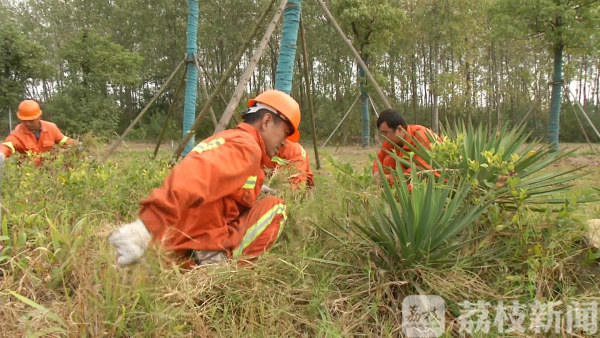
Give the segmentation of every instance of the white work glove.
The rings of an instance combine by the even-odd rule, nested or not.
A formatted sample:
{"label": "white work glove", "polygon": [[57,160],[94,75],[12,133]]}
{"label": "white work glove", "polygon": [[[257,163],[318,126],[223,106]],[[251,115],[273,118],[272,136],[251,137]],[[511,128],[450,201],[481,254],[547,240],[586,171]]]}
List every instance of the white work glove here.
{"label": "white work glove", "polygon": [[109,237],[109,243],[114,246],[117,256],[117,262],[119,266],[125,266],[136,262],[143,256],[145,251],[149,245],[152,238],[151,234],[147,230],[143,222],[139,218],[135,221],[121,226],[114,231]]}
{"label": "white work glove", "polygon": [[263,184],[260,191],[267,194],[276,195],[277,193],[277,191],[276,190],[271,188],[266,185]]}

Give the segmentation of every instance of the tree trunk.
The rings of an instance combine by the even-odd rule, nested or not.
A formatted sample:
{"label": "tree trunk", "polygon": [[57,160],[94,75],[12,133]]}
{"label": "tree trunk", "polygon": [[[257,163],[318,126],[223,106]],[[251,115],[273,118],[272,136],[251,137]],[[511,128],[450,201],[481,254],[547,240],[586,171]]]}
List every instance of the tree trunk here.
{"label": "tree trunk", "polygon": [[595,82],[595,94],[594,92],[595,100],[595,113],[599,113],[598,112],[600,101],[600,63],[597,68],[598,69]]}
{"label": "tree trunk", "polygon": [[395,71],[396,71],[395,66],[395,58],[396,60],[394,49],[391,49],[389,53],[390,58],[389,59],[389,72],[390,90],[390,94],[393,99],[396,100],[395,79],[396,76]]}
{"label": "tree trunk", "polygon": [[493,51],[493,42],[489,49],[488,62],[488,71],[487,82],[488,86],[487,91],[488,92],[486,100],[487,106],[488,128],[488,132],[491,132],[492,128],[492,113],[491,115],[493,100],[493,96],[494,94],[492,85],[493,67],[492,57]]}
{"label": "tree trunk", "polygon": [[471,107],[471,83],[470,64],[468,58],[467,59],[465,63],[466,83],[465,104],[466,115],[467,119],[467,123],[470,125],[472,124]]}
{"label": "tree trunk", "polygon": [[[197,96],[198,70],[195,64],[195,58],[197,47],[198,15],[198,0],[188,0],[187,38],[186,45],[187,52],[186,88],[184,106],[183,129],[183,136],[185,137],[187,133],[189,133],[195,119],[195,111]],[[193,134],[183,152],[183,156],[187,155],[192,149],[195,143],[195,138]]]}
{"label": "tree trunk", "polygon": [[289,0],[285,8],[284,13],[282,33],[281,42],[275,80],[275,89],[291,94],[292,84],[294,72],[294,66],[301,9],[301,0]]}
{"label": "tree trunk", "polygon": [[553,77],[551,101],[548,131],[548,142],[554,151],[559,151],[559,133],[560,115],[562,96],[562,89],[563,79],[562,74],[564,44],[559,43],[555,45],[554,54],[554,70]]}
{"label": "tree trunk", "polygon": [[587,58],[584,54],[583,58],[584,60],[583,80],[583,89],[582,87],[583,95],[583,100],[581,101],[583,106],[585,107],[587,99],[587,94],[588,74],[588,63]]}
{"label": "tree trunk", "polygon": [[[361,143],[364,148],[370,145],[370,126],[369,103],[369,94],[367,90],[366,85],[367,80],[365,76],[365,73],[362,67],[358,67],[359,69],[359,82],[361,97]],[[364,61],[367,66],[368,64],[368,56],[363,54],[361,57]]]}
{"label": "tree trunk", "polygon": [[414,123],[417,124],[417,115],[418,97],[417,91],[418,93],[417,78],[418,74],[417,73],[417,67],[416,56],[414,53],[411,57],[411,84],[412,98],[412,102],[414,118]]}
{"label": "tree trunk", "polygon": [[438,104],[437,85],[438,63],[439,63],[438,56],[439,48],[438,43],[436,40],[432,59],[433,65],[433,71],[431,77],[431,81],[430,86],[434,87],[431,91],[432,95],[432,103],[431,124],[431,128],[435,133],[439,133],[439,117]]}

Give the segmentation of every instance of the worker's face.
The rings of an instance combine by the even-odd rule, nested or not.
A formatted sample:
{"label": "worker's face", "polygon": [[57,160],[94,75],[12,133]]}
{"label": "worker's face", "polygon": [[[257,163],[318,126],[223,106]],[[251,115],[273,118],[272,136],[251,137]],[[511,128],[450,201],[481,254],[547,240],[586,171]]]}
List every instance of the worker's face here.
{"label": "worker's face", "polygon": [[380,134],[388,139],[392,142],[396,144],[401,145],[401,141],[405,136],[405,132],[402,126],[400,124],[396,129],[390,128],[387,123],[387,122],[384,121],[379,127]]}
{"label": "worker's face", "polygon": [[269,157],[273,157],[278,153],[280,148],[285,144],[287,138],[291,133],[291,127],[280,118],[273,114],[268,113],[263,116],[261,126],[261,134],[264,141],[267,154]]}
{"label": "worker's face", "polygon": [[22,120],[22,122],[31,132],[40,130],[41,126],[40,119],[38,118],[39,119],[29,120]]}

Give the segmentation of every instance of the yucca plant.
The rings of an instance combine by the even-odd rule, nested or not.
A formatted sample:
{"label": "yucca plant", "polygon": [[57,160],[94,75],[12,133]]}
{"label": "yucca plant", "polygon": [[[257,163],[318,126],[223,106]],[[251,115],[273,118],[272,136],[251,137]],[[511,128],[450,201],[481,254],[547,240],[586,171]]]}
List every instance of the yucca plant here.
{"label": "yucca plant", "polygon": [[563,158],[572,154],[575,150],[554,152],[549,146],[538,141],[528,142],[530,135],[523,127],[510,128],[506,126],[496,132],[489,132],[486,126],[473,127],[462,122],[451,128],[445,128],[442,142],[432,139],[432,150],[416,140],[416,146],[407,145],[411,152],[400,149],[404,156],[397,159],[398,164],[409,166],[411,153],[418,155],[436,169],[444,169],[451,173],[463,177],[482,195],[493,189],[495,200],[508,206],[525,203],[564,203],[562,199],[552,200],[550,197],[571,187],[568,183],[587,174],[579,172],[581,168],[544,171]]}
{"label": "yucca plant", "polygon": [[446,172],[442,171],[438,177],[432,174],[424,174],[419,178],[414,164],[412,164],[412,192],[406,183],[403,171],[400,167],[392,171],[396,184],[389,184],[379,163],[383,187],[381,200],[363,204],[363,210],[358,210],[359,220],[352,221],[353,229],[366,240],[375,244],[379,252],[374,258],[380,266],[392,269],[411,267],[415,265],[442,265],[456,258],[449,254],[459,252],[470,240],[459,235],[468,227],[474,226],[478,218],[489,206],[491,201],[482,197],[476,201],[470,198],[471,185],[465,180],[458,179],[454,176],[447,177]]}

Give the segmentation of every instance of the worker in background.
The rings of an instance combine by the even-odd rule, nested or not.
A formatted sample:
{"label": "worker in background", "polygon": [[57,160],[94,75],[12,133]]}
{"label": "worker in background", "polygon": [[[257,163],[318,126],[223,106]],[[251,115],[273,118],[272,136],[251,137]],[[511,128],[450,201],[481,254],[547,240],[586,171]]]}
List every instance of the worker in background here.
{"label": "worker in background", "polygon": [[[272,158],[270,163],[265,167],[271,172],[275,172],[279,170],[289,168],[291,172],[289,179],[293,189],[300,189],[307,188],[309,189],[314,186],[313,174],[311,169],[310,169],[308,156],[306,151],[299,143],[290,141],[288,140],[285,144],[279,151],[277,155]],[[272,193],[272,189],[266,186],[263,186],[262,191]]]}
{"label": "worker in background", "polygon": [[[66,147],[73,145],[79,145],[79,142],[62,134],[58,127],[53,123],[41,120],[42,111],[38,103],[33,100],[25,100],[20,103],[17,113],[17,117],[21,121],[0,145],[0,164],[15,152],[26,153],[30,151],[34,154],[40,154],[46,152],[51,151],[55,144]],[[37,165],[41,165],[41,158],[36,158]]]}
{"label": "worker in background", "polygon": [[[442,141],[432,130],[420,125],[408,125],[403,115],[392,109],[385,109],[379,116],[377,120],[377,126],[382,136],[388,139],[383,142],[382,148],[377,153],[377,157],[373,162],[373,175],[377,181],[379,177],[377,161],[381,163],[390,184],[394,182],[393,175],[385,166],[395,170],[397,165],[396,159],[389,152],[395,153],[400,158],[406,158],[406,154],[411,153],[412,160],[415,164],[417,168],[424,170],[431,170],[430,165],[413,151],[408,145],[416,146],[416,142],[422,143],[427,149],[431,149],[431,142],[434,140]],[[411,167],[401,164],[403,172],[408,181],[411,176]],[[391,144],[390,141],[394,143],[397,147]],[[411,190],[412,186],[409,184]]]}
{"label": "worker in background", "polygon": [[286,93],[275,90],[267,90],[248,102],[249,109],[243,114],[244,121],[235,129],[222,131],[200,142],[171,172],[160,187],[141,203],[140,218],[115,230],[109,237],[109,241],[115,248],[118,264],[122,266],[134,263],[141,258],[152,240],[175,255],[175,259],[187,266],[196,264],[201,265],[223,261],[227,258],[250,258],[258,256],[270,248],[277,238],[287,217],[286,206],[282,200],[272,195],[257,201],[265,177],[264,168],[284,145],[286,138],[296,142],[299,138],[300,111],[298,103]]}

